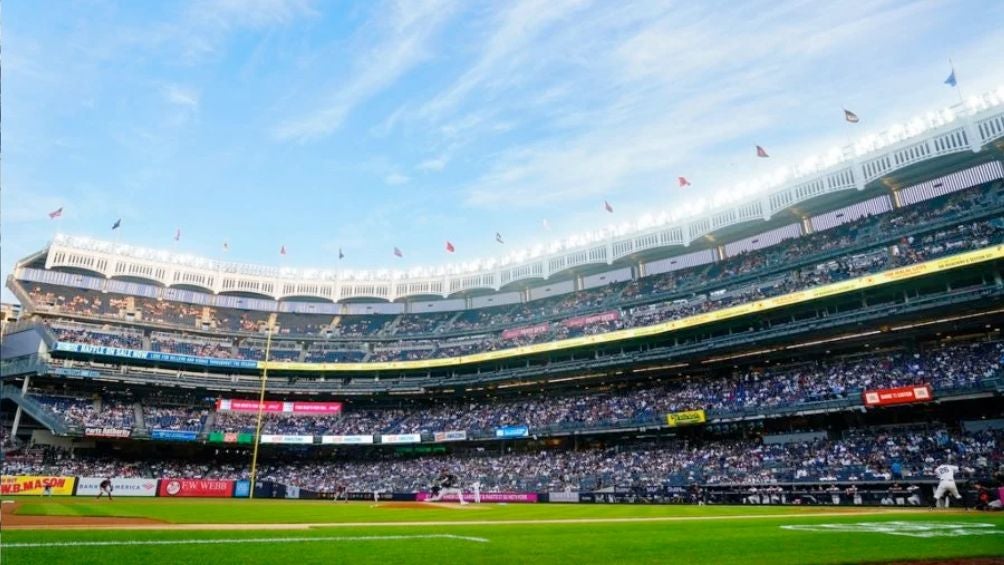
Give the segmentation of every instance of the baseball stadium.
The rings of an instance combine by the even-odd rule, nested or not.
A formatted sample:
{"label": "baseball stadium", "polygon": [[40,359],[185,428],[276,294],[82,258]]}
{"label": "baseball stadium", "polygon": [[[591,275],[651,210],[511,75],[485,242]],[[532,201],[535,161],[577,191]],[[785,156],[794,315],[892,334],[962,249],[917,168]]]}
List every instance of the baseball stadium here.
{"label": "baseball stadium", "polygon": [[[317,252],[316,264],[286,265],[291,249],[243,251],[258,261],[231,256],[232,235],[218,254],[183,249],[179,227],[171,244],[156,245],[115,213],[111,235],[61,223],[74,204],[49,207],[45,234],[31,227],[30,252],[3,256],[6,278],[0,344],[0,562],[5,564],[166,563],[593,563],[1004,563],[1004,85],[929,105],[914,118],[852,135],[820,157],[799,154],[764,181],[731,186],[704,200],[667,207],[652,200],[645,214],[604,225],[615,209],[609,196],[586,232],[509,252],[520,236],[490,228],[486,258],[411,264],[401,244],[377,267],[347,268],[343,261],[352,244]],[[777,153],[755,144],[746,176]],[[701,195],[691,176],[674,179],[674,189]],[[845,107],[842,118],[853,129],[862,118]],[[9,211],[6,235],[24,225]],[[943,89],[959,88],[954,66]],[[446,240],[447,255],[463,246]]]}

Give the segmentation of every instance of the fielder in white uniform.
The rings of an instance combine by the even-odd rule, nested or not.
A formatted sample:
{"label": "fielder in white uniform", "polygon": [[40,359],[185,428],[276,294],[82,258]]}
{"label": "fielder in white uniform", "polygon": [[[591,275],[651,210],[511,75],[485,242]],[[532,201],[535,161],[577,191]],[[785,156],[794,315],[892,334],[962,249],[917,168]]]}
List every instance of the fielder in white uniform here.
{"label": "fielder in white uniform", "polygon": [[949,501],[946,495],[950,495],[959,501],[962,498],[958,491],[955,481],[955,475],[959,470],[958,466],[943,464],[935,468],[934,472],[939,479],[939,483],[934,492],[934,497],[936,501],[936,506],[940,508],[949,508]]}

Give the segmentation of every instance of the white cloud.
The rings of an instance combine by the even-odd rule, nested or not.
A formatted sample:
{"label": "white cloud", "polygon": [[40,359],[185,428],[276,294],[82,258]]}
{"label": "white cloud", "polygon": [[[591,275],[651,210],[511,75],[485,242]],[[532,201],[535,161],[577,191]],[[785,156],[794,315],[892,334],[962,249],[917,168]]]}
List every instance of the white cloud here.
{"label": "white cloud", "polygon": [[[310,140],[326,136],[338,129],[349,114],[355,107],[393,84],[402,76],[429,56],[429,42],[452,13],[454,4],[446,0],[432,0],[420,3],[406,2],[395,3],[390,14],[381,13],[381,39],[357,57],[353,63],[347,80],[338,81],[324,101],[302,116],[285,120],[273,129],[273,134],[280,140]],[[363,33],[367,35],[375,32],[366,28]]]}
{"label": "white cloud", "polygon": [[439,156],[434,158],[423,160],[417,167],[418,170],[430,172],[436,172],[441,171],[447,166],[447,158],[444,156]]}
{"label": "white cloud", "polygon": [[400,173],[395,172],[388,175],[384,178],[384,182],[389,185],[394,186],[402,185],[407,183],[410,181],[410,177],[407,176]]}
{"label": "white cloud", "polygon": [[167,101],[172,104],[193,109],[198,109],[200,101],[200,93],[194,88],[175,84],[171,84],[164,88],[164,96]]}

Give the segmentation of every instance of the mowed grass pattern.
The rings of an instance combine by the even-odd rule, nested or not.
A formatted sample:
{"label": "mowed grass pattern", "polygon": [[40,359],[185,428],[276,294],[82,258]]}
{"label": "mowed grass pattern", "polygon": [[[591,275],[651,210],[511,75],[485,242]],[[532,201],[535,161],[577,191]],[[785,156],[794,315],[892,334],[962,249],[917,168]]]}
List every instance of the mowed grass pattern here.
{"label": "mowed grass pattern", "polygon": [[[347,525],[290,531],[193,531],[63,530],[3,531],[0,548],[4,565],[74,563],[126,564],[195,563],[411,563],[837,563],[973,556],[1004,556],[1004,516],[990,514],[922,511],[875,515],[809,516],[812,512],[841,510],[821,508],[594,505],[485,505],[477,510],[372,507],[367,503],[342,504],[297,501],[129,500],[97,503],[79,499],[21,499],[23,511],[38,515],[109,516],[143,517],[183,524],[335,523]],[[904,521],[993,524],[994,535],[920,538],[874,533],[806,532],[781,529],[780,525]],[[20,543],[75,544],[82,542],[117,542],[223,540],[258,540],[266,538],[275,541],[228,544],[147,545],[10,547]],[[654,522],[608,522],[565,524],[510,524],[464,525],[466,521],[647,518],[700,518]],[[449,535],[488,539],[485,543],[457,538],[411,538],[426,535]],[[408,526],[360,525],[389,522],[425,522]],[[288,542],[284,539],[338,538],[321,541]]]}

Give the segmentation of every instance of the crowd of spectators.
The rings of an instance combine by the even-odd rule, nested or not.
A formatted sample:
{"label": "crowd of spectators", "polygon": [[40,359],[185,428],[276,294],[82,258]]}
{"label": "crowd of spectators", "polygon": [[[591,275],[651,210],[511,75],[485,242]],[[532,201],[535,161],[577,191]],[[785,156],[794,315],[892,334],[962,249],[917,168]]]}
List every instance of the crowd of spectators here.
{"label": "crowd of spectators", "polygon": [[[934,480],[934,467],[949,460],[961,468],[960,479],[996,473],[1004,461],[1002,450],[1004,434],[1001,430],[966,433],[935,424],[901,428],[855,429],[839,437],[789,443],[766,443],[757,438],[666,440],[579,449],[511,449],[504,452],[479,448],[455,451],[449,455],[409,456],[387,451],[351,456],[343,454],[327,459],[301,459],[290,457],[262,461],[257,478],[320,492],[332,492],[340,484],[355,492],[417,492],[425,490],[444,468],[457,475],[466,487],[477,480],[485,491],[545,491],[619,489],[695,484],[716,485],[762,485],[797,482]],[[102,476],[130,476],[247,479],[249,472],[247,462],[155,460],[136,462],[105,458],[71,457],[67,455],[39,463],[33,462],[9,470],[13,473]]]}
{"label": "crowd of spectators", "polygon": [[208,409],[204,408],[185,406],[165,406],[143,403],[142,409],[147,429],[175,430],[184,431],[201,431],[209,413]]}
{"label": "crowd of spectators", "polygon": [[108,325],[82,324],[57,321],[49,324],[50,329],[59,341],[109,347],[135,349],[143,349],[144,340],[142,331],[121,327]]}
{"label": "crowd of spectators", "polygon": [[98,427],[107,427],[122,430],[132,429],[135,418],[134,402],[126,396],[108,395],[84,399],[74,397],[60,396],[44,393],[31,392],[28,394],[55,416],[62,419],[69,425],[81,428]]}
{"label": "crowd of spectators", "polygon": [[[354,433],[381,434],[430,432],[456,430],[492,432],[497,427],[524,424],[535,430],[551,427],[592,427],[618,423],[642,423],[660,419],[665,413],[696,409],[727,411],[759,410],[860,397],[861,391],[929,383],[937,392],[971,387],[983,380],[997,376],[1001,371],[1004,345],[1001,341],[947,344],[919,351],[895,351],[738,371],[722,375],[707,375],[673,379],[655,386],[610,388],[604,390],[562,394],[546,393],[509,399],[475,400],[443,403],[433,406],[419,406],[406,410],[368,410],[356,415],[347,407],[344,417],[288,416],[278,418],[270,415],[265,424],[268,433],[324,435]],[[233,426],[244,426],[244,431],[253,431],[253,415],[226,412],[218,417],[215,429],[222,431],[239,431]],[[350,415],[352,431],[345,431]]]}

